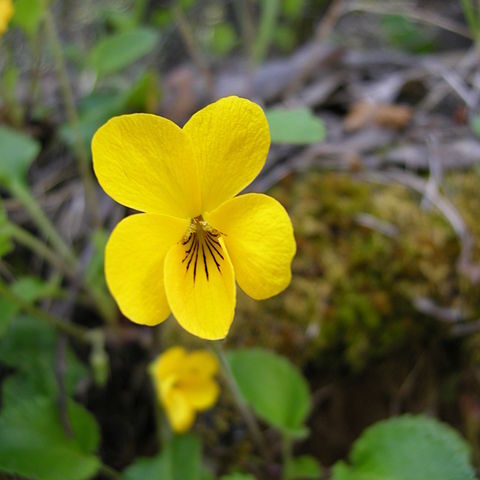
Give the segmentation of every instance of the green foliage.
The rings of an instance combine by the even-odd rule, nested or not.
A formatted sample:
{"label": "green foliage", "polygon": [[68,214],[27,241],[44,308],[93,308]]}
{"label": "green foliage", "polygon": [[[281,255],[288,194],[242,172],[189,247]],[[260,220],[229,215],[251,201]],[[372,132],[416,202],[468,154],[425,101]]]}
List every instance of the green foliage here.
{"label": "green foliage", "polygon": [[311,401],[308,386],[301,373],[285,358],[263,349],[257,348],[253,349],[241,349],[227,353],[229,363],[242,395],[258,416],[279,429],[286,435],[295,437],[302,436],[306,433],[305,421],[310,409]]}
{"label": "green foliage", "polygon": [[86,270],[85,277],[86,282],[94,288],[99,288],[106,289],[106,283],[104,273],[104,262],[105,248],[110,234],[105,229],[99,229],[92,234],[92,241],[94,247],[94,251]]}
{"label": "green foliage", "polygon": [[467,444],[452,428],[433,419],[421,416],[415,416],[405,416],[380,422],[367,429],[355,443],[350,456],[351,467],[342,462],[335,465],[332,480],[431,480],[471,480],[475,478],[473,469],[469,462],[469,448]]}
{"label": "green foliage", "polygon": [[[258,343],[275,350],[291,351],[297,365],[309,364],[329,371],[360,372],[368,366],[388,367],[377,359],[393,358],[389,354],[401,351],[408,357],[424,352],[425,345],[430,345],[433,335],[438,335],[438,321],[428,319],[415,308],[412,300],[422,295],[433,299],[439,304],[467,308],[474,319],[480,315],[480,303],[477,286],[467,284],[456,268],[459,251],[458,241],[449,224],[434,210],[426,211],[419,206],[420,199],[402,186],[386,186],[357,181],[347,174],[310,171],[291,182],[285,181],[271,192],[287,209],[292,217],[298,249],[293,262],[292,283],[283,294],[264,302],[256,302],[241,294],[238,299],[237,320],[242,322],[242,340],[252,344]],[[470,173],[461,173],[445,179],[448,190],[476,239],[480,238],[478,178]],[[391,236],[361,224],[358,216],[367,214],[392,228]],[[464,291],[463,299],[468,298],[467,305],[451,292]],[[306,330],[309,342],[303,341]],[[385,269],[385,258],[390,261]]]}
{"label": "green foliage", "polygon": [[[59,286],[57,281],[54,277],[51,282],[44,282],[41,278],[30,276],[24,276],[12,283],[10,287],[12,291],[22,299],[30,303],[34,302],[41,299],[51,298],[57,296],[59,292]],[[10,302],[4,298],[0,298],[0,310],[3,314],[0,318],[0,338],[5,334],[12,320],[19,310],[18,306]]]}
{"label": "green foliage", "polygon": [[33,398],[21,399],[6,405],[0,413],[0,470],[42,480],[81,480],[90,478],[98,469],[100,465],[98,458],[93,454],[99,443],[99,432],[95,420],[85,409],[72,401],[67,402],[67,416],[72,432],[71,436],[67,434],[60,420],[57,402],[46,398],[34,397]]}
{"label": "green foliage", "polygon": [[478,3],[473,0],[460,0],[460,4],[461,4],[466,21],[474,39],[477,40],[479,35],[480,27],[480,12],[479,8]]}
{"label": "green foliage", "polygon": [[215,53],[219,55],[226,55],[231,52],[233,48],[237,45],[238,41],[237,35],[234,29],[230,24],[226,23],[219,23],[213,27],[211,40],[210,45],[211,50]]}
{"label": "green foliage", "polygon": [[428,53],[434,50],[435,45],[431,37],[426,30],[419,27],[419,25],[413,22],[406,17],[401,15],[387,15],[382,18],[382,27],[385,32],[390,43],[394,46],[416,53]]}
{"label": "green foliage", "polygon": [[256,478],[249,474],[239,473],[233,473],[231,474],[222,476],[220,480],[256,480],[254,479]]}
{"label": "green foliage", "polygon": [[91,332],[90,336],[92,344],[89,360],[93,375],[93,378],[96,384],[100,386],[105,386],[108,380],[110,369],[110,364],[109,357],[106,351],[104,334],[102,330],[96,330]]}
{"label": "green foliage", "polygon": [[326,132],[323,122],[312,114],[311,110],[302,107],[293,109],[276,109],[266,110],[266,114],[270,129],[271,139],[273,143],[306,144],[321,142],[325,138]]}
{"label": "green foliage", "polygon": [[[37,319],[24,315],[14,316],[7,331],[0,343],[0,361],[16,370],[15,374],[9,376],[3,383],[3,400],[5,404],[14,403],[21,398],[28,398],[33,395],[41,395],[53,398],[58,394],[58,385],[55,376],[55,350],[57,339],[56,333],[48,326]],[[66,370],[65,377],[65,386],[67,393],[73,394],[75,387],[80,379],[85,376],[85,369],[70,349],[67,349],[65,361]]]}
{"label": "green foliage", "polygon": [[91,68],[95,70],[98,75],[108,75],[119,71],[127,67],[144,56],[153,51],[158,41],[158,36],[156,31],[145,27],[141,27],[119,32],[102,39],[95,45],[90,53],[88,62]]}
{"label": "green foliage", "polygon": [[161,91],[160,80],[154,71],[147,70],[141,74],[131,87],[124,92],[123,97],[125,109],[130,110],[138,111],[155,112],[159,100],[161,95]]}
{"label": "green foliage", "polygon": [[[117,115],[122,112],[124,105],[124,97],[115,92],[95,92],[81,100],[79,107],[79,116],[80,132],[85,144],[89,147],[91,139],[98,128],[111,117]],[[72,127],[68,124],[64,124],[61,129],[61,135],[64,141],[69,145],[73,145],[75,141],[75,134]]]}
{"label": "green foliage", "polygon": [[174,436],[159,455],[151,458],[142,458],[137,460],[124,471],[124,480],[141,480],[158,478],[164,480],[202,480],[203,470],[201,463],[201,443],[200,438],[192,434]]}
{"label": "green foliage", "polygon": [[[91,140],[96,130],[110,118],[130,110],[151,112],[155,111],[160,95],[160,91],[159,80],[153,72],[146,71],[141,73],[137,80],[127,87],[121,90],[95,91],[81,100],[78,107],[79,115],[80,132],[86,147],[89,149]],[[75,134],[72,127],[68,124],[64,124],[61,129],[61,135],[64,141],[69,145],[73,145],[75,141]]]}
{"label": "green foliage", "polygon": [[25,184],[27,172],[31,164],[38,154],[40,150],[40,144],[30,137],[18,131],[5,127],[0,127],[0,184],[8,187],[15,183]]}
{"label": "green foliage", "polygon": [[470,127],[477,137],[480,137],[480,115],[474,115],[470,120]]}
{"label": "green foliage", "polygon": [[283,25],[279,25],[275,31],[275,42],[278,47],[285,51],[289,51],[294,47],[296,39],[295,33],[289,26]]}
{"label": "green foliage", "polygon": [[171,24],[173,20],[171,10],[168,8],[163,7],[159,7],[154,10],[151,16],[151,20],[153,24],[161,28],[165,27]]}
{"label": "green foliage", "polygon": [[280,6],[280,0],[263,0],[260,2],[260,7],[261,11],[257,34],[254,40],[252,48],[252,53],[253,61],[258,64],[263,60],[268,52],[268,50],[273,39],[277,23]]}
{"label": "green foliage", "polygon": [[296,457],[289,460],[284,467],[286,471],[285,476],[286,480],[300,480],[319,479],[321,476],[321,468],[318,461],[314,457],[307,455],[301,455],[303,456]]}
{"label": "green foliage", "polygon": [[282,14],[291,19],[296,19],[301,16],[302,11],[305,7],[306,0],[282,0]]}
{"label": "green foliage", "polygon": [[157,456],[149,458],[139,458],[125,470],[123,476],[124,480],[141,480],[150,478],[169,479],[169,467],[166,455],[162,454],[157,455]]}
{"label": "green foliage", "polygon": [[14,1],[15,11],[12,21],[13,24],[19,26],[27,35],[32,36],[35,34],[43,18],[44,12],[44,8],[42,0],[18,0]]}
{"label": "green foliage", "polygon": [[0,258],[5,255],[9,253],[13,249],[13,245],[10,238],[10,234],[8,230],[8,219],[4,210],[1,201],[0,203]]}

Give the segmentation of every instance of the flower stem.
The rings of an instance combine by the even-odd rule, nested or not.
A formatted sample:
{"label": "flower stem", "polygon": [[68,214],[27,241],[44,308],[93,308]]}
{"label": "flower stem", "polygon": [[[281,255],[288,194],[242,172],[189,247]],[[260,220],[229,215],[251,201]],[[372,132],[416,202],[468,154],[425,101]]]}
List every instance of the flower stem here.
{"label": "flower stem", "polygon": [[117,471],[111,467],[105,464],[101,464],[100,468],[100,472],[109,477],[115,480],[122,480],[123,477],[122,477],[121,473]]}
{"label": "flower stem", "polygon": [[39,239],[26,230],[12,223],[8,223],[6,228],[12,238],[20,244],[30,249],[30,250],[46,260],[74,283],[82,286],[88,297],[89,305],[97,307],[99,312],[105,321],[113,327],[117,326],[114,316],[115,313],[110,300],[100,289],[92,288],[84,279],[80,278],[78,274],[70,263],[66,261],[47,245]]}
{"label": "flower stem", "polygon": [[49,240],[56,251],[60,254],[62,258],[70,268],[74,268],[76,263],[76,259],[74,254],[65,242],[60,236],[55,228],[26,187],[19,182],[14,182],[9,185],[10,193],[20,201],[44,236]]}
{"label": "flower stem", "polygon": [[270,0],[263,3],[257,37],[253,46],[253,60],[256,65],[260,64],[264,58],[272,41],[276,25],[280,7],[280,3],[279,0]]}
{"label": "flower stem", "polygon": [[288,480],[289,477],[287,475],[288,473],[287,466],[292,460],[292,439],[285,436],[283,436],[282,441],[283,466],[282,480]]}
{"label": "flower stem", "polygon": [[167,421],[165,412],[161,404],[161,401],[158,394],[154,379],[154,375],[149,368],[150,384],[154,405],[154,409],[155,423],[157,436],[158,450],[160,451],[169,443],[172,434]]}
{"label": "flower stem", "polygon": [[270,458],[269,450],[268,450],[262,433],[255,417],[243,398],[237,384],[229,363],[227,359],[221,342],[212,342],[214,351],[220,360],[225,380],[229,388],[239,411],[244,419],[248,429],[255,444],[265,458]]}
{"label": "flower stem", "polygon": [[68,263],[46,244],[26,230],[17,225],[12,223],[8,223],[7,229],[13,239],[22,245],[28,248],[39,256],[43,258],[73,281],[76,280],[75,272],[69,263]]}
{"label": "flower stem", "polygon": [[16,305],[21,310],[49,324],[59,330],[67,334],[84,343],[90,343],[90,338],[89,331],[82,327],[64,321],[39,308],[34,305],[29,303],[13,292],[4,283],[0,281],[0,295]]}
{"label": "flower stem", "polygon": [[172,15],[177,26],[186,48],[193,61],[204,79],[208,93],[213,99],[215,90],[214,80],[212,76],[206,59],[198,46],[198,43],[195,39],[193,30],[178,0],[175,0],[171,9]]}
{"label": "flower stem", "polygon": [[16,88],[6,83],[6,75],[9,66],[13,66],[13,56],[10,48],[5,44],[4,46],[0,46],[0,57],[6,58],[2,66],[3,70],[0,75],[0,98],[3,102],[7,117],[11,122],[14,127],[19,128],[22,126],[24,114],[24,111],[17,97]]}
{"label": "flower stem", "polygon": [[95,185],[90,167],[90,160],[82,136],[79,119],[70,82],[68,77],[65,59],[53,17],[46,1],[44,1],[45,15],[45,24],[46,32],[53,54],[54,61],[64,101],[68,120],[73,130],[74,138],[74,149],[80,174],[82,179],[87,204],[93,219],[95,225],[99,227],[100,223],[99,210]]}

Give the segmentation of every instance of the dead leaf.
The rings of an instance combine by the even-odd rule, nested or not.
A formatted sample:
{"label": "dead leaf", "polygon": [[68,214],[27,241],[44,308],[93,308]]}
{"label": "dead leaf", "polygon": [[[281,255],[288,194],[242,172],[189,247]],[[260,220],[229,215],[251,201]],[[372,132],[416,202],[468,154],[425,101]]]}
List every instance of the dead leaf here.
{"label": "dead leaf", "polygon": [[385,127],[397,130],[404,128],[411,120],[413,113],[412,109],[405,105],[397,105],[373,103],[368,101],[361,101],[352,106],[344,122],[344,128],[347,132],[361,129],[373,125]]}

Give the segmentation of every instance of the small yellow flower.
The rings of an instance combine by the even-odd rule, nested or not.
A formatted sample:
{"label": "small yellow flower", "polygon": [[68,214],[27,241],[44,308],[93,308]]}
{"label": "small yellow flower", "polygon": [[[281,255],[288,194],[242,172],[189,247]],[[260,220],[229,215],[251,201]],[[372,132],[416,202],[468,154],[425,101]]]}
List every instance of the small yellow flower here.
{"label": "small yellow flower", "polygon": [[171,347],[156,359],[151,366],[151,373],[157,394],[164,408],[171,426],[174,431],[179,433],[187,431],[194,422],[196,412],[205,410],[211,407],[216,403],[219,393],[219,387],[214,377],[219,367],[216,357],[211,353],[205,350],[199,350],[188,353],[181,347]]}
{"label": "small yellow flower", "polygon": [[225,337],[233,320],[236,297],[235,279],[245,293],[255,299],[264,299],[277,294],[288,286],[291,278],[290,265],[296,249],[291,222],[284,208],[274,198],[261,194],[247,194],[234,197],[255,178],[264,165],[270,143],[269,127],[262,109],[251,101],[236,97],[226,97],[195,113],[182,129],[166,118],[148,114],[133,114],[112,118],[96,132],[92,142],[94,169],[101,186],[115,200],[127,206],[147,213],[132,215],[121,221],[114,230],[107,244],[105,256],[105,270],[108,286],[124,315],[138,324],[155,325],[166,319],[171,311],[177,320],[187,331],[200,337],[213,340]]}
{"label": "small yellow flower", "polygon": [[9,23],[14,13],[14,8],[12,0],[0,0],[0,36],[6,31]]}

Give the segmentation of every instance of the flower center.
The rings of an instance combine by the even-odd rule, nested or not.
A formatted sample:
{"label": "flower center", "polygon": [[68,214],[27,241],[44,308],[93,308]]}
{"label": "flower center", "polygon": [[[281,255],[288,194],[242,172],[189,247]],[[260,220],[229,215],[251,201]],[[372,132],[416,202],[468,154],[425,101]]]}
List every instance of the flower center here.
{"label": "flower center", "polygon": [[224,258],[221,245],[219,239],[222,233],[212,227],[200,215],[192,219],[189,227],[181,243],[185,249],[185,255],[182,261],[186,269],[186,273],[193,271],[193,282],[197,279],[198,270],[203,268],[207,282],[209,280],[212,267],[216,267],[219,273],[221,273],[221,262]]}

